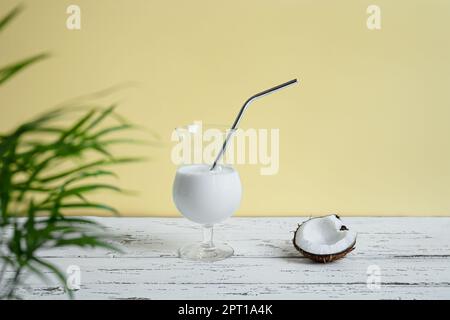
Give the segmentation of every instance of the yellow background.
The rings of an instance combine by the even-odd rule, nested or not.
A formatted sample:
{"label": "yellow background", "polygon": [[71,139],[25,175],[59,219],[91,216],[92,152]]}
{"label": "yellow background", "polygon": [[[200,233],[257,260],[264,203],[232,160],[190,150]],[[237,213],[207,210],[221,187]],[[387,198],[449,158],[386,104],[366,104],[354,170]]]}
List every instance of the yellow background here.
{"label": "yellow background", "polygon": [[[119,111],[133,121],[152,128],[160,134],[164,147],[143,151],[154,159],[150,162],[120,168],[121,185],[141,192],[137,197],[104,195],[103,199],[129,215],[178,215],[171,199],[171,187],[175,169],[170,159],[170,133],[174,127],[196,120],[212,123],[231,123],[244,100],[255,92],[296,77],[301,80],[301,85],[260,100],[251,107],[242,123],[242,127],[265,128],[280,128],[280,172],[274,176],[260,176],[258,166],[238,166],[244,189],[244,197],[238,215],[305,215],[335,212],[347,215],[450,215],[450,2],[445,0],[365,1],[232,0],[222,1],[200,0],[182,1],[114,0],[24,0],[25,10],[0,36],[0,66],[42,51],[50,51],[54,57],[31,67],[0,88],[0,131],[4,132],[22,121],[67,99],[133,80],[136,85],[104,99],[108,102],[120,101]],[[371,4],[380,5],[382,13],[382,30],[373,32],[366,28],[366,7]],[[75,3],[81,7],[82,27],[80,31],[66,30],[66,7]],[[19,2],[9,0],[0,0],[0,12],[5,13]]]}

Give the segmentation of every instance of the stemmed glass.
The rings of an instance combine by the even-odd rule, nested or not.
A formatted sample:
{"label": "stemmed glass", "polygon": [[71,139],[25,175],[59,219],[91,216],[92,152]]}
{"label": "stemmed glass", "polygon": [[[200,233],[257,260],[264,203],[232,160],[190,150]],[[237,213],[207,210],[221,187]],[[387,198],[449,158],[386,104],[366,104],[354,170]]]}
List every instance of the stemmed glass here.
{"label": "stemmed glass", "polygon": [[[233,255],[233,249],[226,244],[213,242],[213,225],[223,221],[229,217],[238,209],[241,199],[242,189],[239,174],[233,167],[219,164],[214,170],[210,170],[212,164],[196,163],[183,163],[177,170],[173,186],[173,200],[178,210],[187,218],[192,221],[202,225],[203,235],[203,241],[196,243],[186,245],[179,249],[179,254],[181,258],[198,261],[216,261],[224,259]],[[191,128],[182,127],[177,129],[181,139],[195,139],[196,131]],[[225,131],[216,128],[223,133],[221,136],[225,136]],[[222,142],[218,140],[219,148]]]}
{"label": "stemmed glass", "polygon": [[[214,245],[212,240],[213,234],[212,228],[213,224],[221,221],[230,216],[239,207],[242,192],[239,174],[231,167],[218,164],[223,158],[231,141],[232,134],[237,130],[240,121],[247,107],[255,100],[288,87],[297,83],[297,78],[286,82],[253,95],[245,101],[231,127],[229,131],[222,135],[223,139],[215,150],[215,157],[203,164],[187,164],[178,169],[175,178],[173,189],[173,199],[179,211],[187,218],[203,225],[204,238],[203,243],[188,245],[180,249],[180,257],[188,259],[206,261],[214,261],[223,259],[232,255],[234,251],[227,245]],[[199,154],[195,149],[205,141],[200,133],[200,139],[192,138],[192,134],[198,133],[198,126],[189,126],[182,128],[178,128],[177,133],[182,133],[179,141],[187,141],[189,145],[194,141],[194,157]],[[208,134],[208,140],[218,134]],[[200,156],[204,155],[202,148]]]}

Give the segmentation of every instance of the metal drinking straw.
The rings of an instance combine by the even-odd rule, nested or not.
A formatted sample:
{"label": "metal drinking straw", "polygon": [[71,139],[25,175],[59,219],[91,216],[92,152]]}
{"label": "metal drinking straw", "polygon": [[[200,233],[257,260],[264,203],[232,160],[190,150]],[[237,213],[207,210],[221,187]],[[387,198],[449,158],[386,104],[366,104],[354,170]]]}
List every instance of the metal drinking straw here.
{"label": "metal drinking straw", "polygon": [[244,112],[251,102],[259,98],[267,95],[287,87],[296,83],[297,83],[297,78],[271,88],[258,93],[250,97],[244,104],[240,110],[227,136],[219,153],[210,169],[210,170],[214,170],[218,162],[226,150],[227,144],[231,137],[233,133],[236,129],[242,117]]}

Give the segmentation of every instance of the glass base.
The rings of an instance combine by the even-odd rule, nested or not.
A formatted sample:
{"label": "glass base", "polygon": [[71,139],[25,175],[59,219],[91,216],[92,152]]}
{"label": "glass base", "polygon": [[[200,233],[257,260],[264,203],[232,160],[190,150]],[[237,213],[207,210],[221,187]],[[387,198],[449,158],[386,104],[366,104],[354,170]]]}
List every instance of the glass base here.
{"label": "glass base", "polygon": [[189,260],[198,261],[210,262],[219,261],[227,258],[233,255],[234,251],[231,247],[223,243],[215,244],[211,247],[205,246],[202,242],[189,244],[179,249],[179,254],[180,258]]}

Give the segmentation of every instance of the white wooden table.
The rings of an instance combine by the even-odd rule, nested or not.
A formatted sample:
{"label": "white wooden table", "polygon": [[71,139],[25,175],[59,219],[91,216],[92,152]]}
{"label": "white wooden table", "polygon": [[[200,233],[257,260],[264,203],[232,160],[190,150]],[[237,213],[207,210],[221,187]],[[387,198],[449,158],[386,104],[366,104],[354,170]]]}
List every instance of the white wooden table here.
{"label": "white wooden table", "polygon": [[[231,218],[225,224],[216,226],[215,237],[228,243],[235,249],[235,256],[226,260],[213,263],[198,263],[178,259],[176,250],[181,244],[200,239],[200,231],[196,225],[183,218],[94,218],[104,224],[126,253],[118,254],[102,250],[75,249],[45,252],[42,256],[56,263],[64,270],[71,265],[79,266],[81,273],[81,289],[76,292],[76,298],[81,299],[329,299],[433,299],[450,299],[450,218],[343,218],[344,222],[358,233],[356,249],[345,258],[330,264],[316,264],[302,257],[294,248],[291,241],[296,225],[307,218],[292,218]],[[30,299],[65,299],[66,295],[58,284],[44,285],[36,279],[29,278],[30,289],[18,291],[24,297]],[[380,272],[378,289],[376,271]],[[374,274],[368,278],[368,270]]]}

